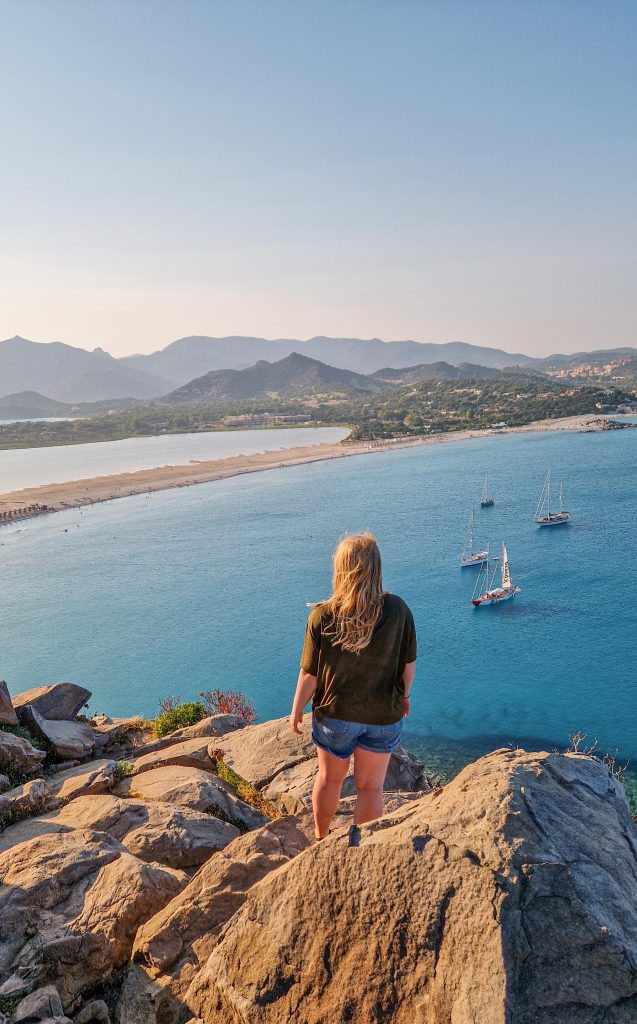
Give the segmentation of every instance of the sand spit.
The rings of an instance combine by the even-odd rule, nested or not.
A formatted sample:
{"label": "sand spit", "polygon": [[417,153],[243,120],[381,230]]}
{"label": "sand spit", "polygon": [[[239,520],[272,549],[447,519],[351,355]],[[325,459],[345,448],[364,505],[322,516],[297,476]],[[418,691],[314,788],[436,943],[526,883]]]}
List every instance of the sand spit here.
{"label": "sand spit", "polygon": [[562,430],[576,431],[590,428],[592,417],[587,415],[542,421],[519,427],[494,430],[468,430],[443,434],[347,444],[341,443],[322,443],[248,455],[238,455],[215,460],[193,461],[186,465],[170,465],[124,473],[42,485],[0,494],[0,525],[105,501],[179,487],[184,487],[245,474],[333,459],[384,452],[402,448],[451,442],[499,434]]}

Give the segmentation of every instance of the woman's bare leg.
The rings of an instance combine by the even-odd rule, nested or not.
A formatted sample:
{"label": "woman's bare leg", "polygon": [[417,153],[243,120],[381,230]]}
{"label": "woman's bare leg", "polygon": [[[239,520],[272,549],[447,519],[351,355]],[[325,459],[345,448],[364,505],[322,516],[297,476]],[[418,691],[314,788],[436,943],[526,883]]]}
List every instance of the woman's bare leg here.
{"label": "woman's bare leg", "polygon": [[358,746],[354,753],[354,778],[357,796],[354,812],[354,824],[360,824],[374,820],[383,814],[383,786],[391,754],[378,753],[365,750]]}
{"label": "woman's bare leg", "polygon": [[328,834],[331,821],[338,807],[342,784],[349,770],[349,757],[346,761],[317,746],[319,768],[313,791],[312,803],[313,805],[316,839],[322,839]]}

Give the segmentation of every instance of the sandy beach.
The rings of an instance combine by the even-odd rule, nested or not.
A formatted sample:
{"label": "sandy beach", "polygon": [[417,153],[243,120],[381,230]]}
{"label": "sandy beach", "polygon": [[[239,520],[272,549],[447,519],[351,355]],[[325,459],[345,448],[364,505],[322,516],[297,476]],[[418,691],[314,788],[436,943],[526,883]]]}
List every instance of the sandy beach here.
{"label": "sandy beach", "polygon": [[124,473],[32,487],[0,494],[0,525],[51,513],[140,494],[223,479],[234,476],[337,458],[366,455],[408,447],[445,443],[498,434],[561,430],[574,431],[585,429],[595,417],[588,415],[536,422],[524,426],[497,430],[473,430],[433,435],[349,444],[323,443],[249,455],[238,455],[210,461],[193,461],[186,465],[170,465]]}

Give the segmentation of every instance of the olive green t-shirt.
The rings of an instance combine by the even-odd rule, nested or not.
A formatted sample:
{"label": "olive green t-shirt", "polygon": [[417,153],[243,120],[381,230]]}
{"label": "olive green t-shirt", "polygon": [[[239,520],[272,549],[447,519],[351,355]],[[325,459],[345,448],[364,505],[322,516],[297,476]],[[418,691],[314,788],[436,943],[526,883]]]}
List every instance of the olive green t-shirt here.
{"label": "olive green t-shirt", "polygon": [[346,651],[331,642],[331,638],[325,634],[325,627],[331,625],[331,616],[325,605],[319,604],[309,614],[300,668],[317,678],[317,686],[312,705],[314,713],[319,720],[325,716],[370,725],[387,725],[399,721],[403,715],[404,674],[405,665],[416,660],[416,634],[412,613],[402,599],[388,592],[384,597],[382,611],[368,646],[358,653]]}

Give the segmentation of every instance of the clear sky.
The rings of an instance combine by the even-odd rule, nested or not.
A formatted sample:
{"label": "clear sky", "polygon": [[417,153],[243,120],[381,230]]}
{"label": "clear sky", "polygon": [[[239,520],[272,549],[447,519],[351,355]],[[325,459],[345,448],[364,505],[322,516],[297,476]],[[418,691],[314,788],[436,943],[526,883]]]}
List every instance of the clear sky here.
{"label": "clear sky", "polygon": [[61,340],[90,349],[99,345],[116,355],[153,350],[188,334],[308,337],[316,334],[430,341],[463,340],[534,354],[636,344],[637,189],[637,3],[633,0],[94,0],[0,0],[0,339],[17,334],[39,341]]}

